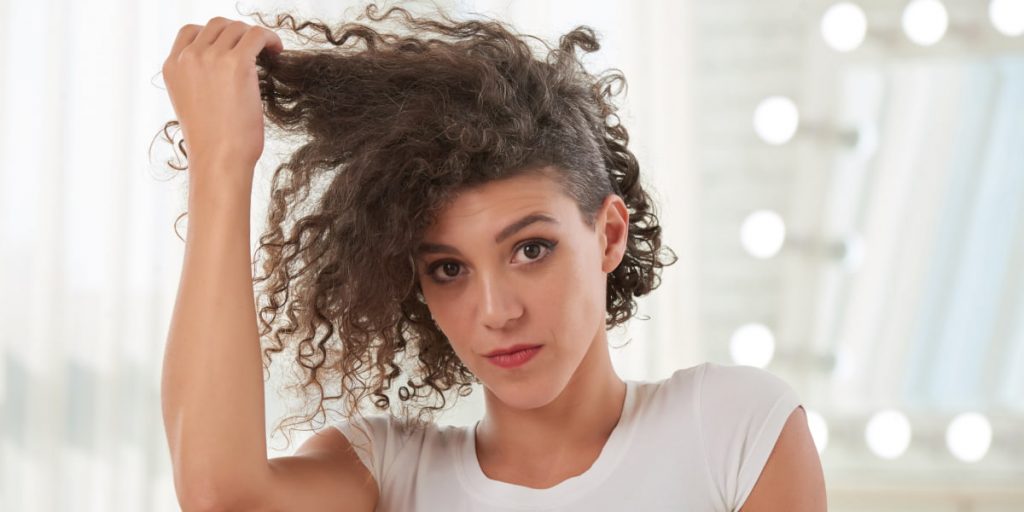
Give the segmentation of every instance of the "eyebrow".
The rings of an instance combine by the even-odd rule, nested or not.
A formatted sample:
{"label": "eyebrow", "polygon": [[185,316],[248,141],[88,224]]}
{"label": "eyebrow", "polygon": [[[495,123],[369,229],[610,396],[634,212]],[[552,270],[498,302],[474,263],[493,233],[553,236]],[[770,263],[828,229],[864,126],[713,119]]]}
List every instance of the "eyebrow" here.
{"label": "eyebrow", "polygon": [[[499,244],[519,231],[532,224],[538,222],[545,222],[554,224],[558,224],[557,220],[550,216],[539,212],[535,212],[529,214],[510,224],[504,228],[495,236],[494,240],[495,244]],[[461,255],[459,250],[449,245],[429,243],[424,242],[420,244],[416,252],[418,256],[429,253],[445,253]]]}

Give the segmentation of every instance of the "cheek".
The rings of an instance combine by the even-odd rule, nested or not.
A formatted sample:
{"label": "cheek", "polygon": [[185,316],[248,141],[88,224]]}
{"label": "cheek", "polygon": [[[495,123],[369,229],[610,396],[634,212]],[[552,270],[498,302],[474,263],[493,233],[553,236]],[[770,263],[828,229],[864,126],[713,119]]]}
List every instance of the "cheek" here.
{"label": "cheek", "polygon": [[443,300],[431,291],[424,287],[421,292],[423,297],[423,300],[426,305],[430,315],[435,324],[441,331],[446,333],[449,329],[448,324],[448,313]]}
{"label": "cheek", "polygon": [[458,300],[458,296],[446,294],[442,291],[423,292],[430,312],[439,330],[445,335],[460,358],[464,356],[469,349],[461,346],[459,340],[469,339],[466,333],[469,327],[466,323],[469,319],[467,315],[458,313],[464,310]]}
{"label": "cheek", "polygon": [[575,336],[584,331],[588,332],[596,322],[603,322],[606,298],[606,277],[600,269],[600,264],[578,257],[556,269],[551,273],[544,286],[535,290],[531,299],[532,311],[554,330],[559,331],[561,336]]}

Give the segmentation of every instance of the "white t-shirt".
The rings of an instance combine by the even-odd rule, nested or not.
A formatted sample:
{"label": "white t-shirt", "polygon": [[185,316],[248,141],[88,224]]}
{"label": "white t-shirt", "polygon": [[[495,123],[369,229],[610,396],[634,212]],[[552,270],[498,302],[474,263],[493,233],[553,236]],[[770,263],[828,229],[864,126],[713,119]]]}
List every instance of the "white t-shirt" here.
{"label": "white t-shirt", "polygon": [[655,382],[627,380],[623,414],[593,465],[584,473],[542,490],[490,479],[482,471],[475,456],[475,426],[429,425],[426,429],[414,430],[386,414],[368,415],[364,424],[374,443],[367,447],[365,436],[348,421],[336,423],[378,483],[380,494],[377,510],[385,512],[483,511],[506,512],[543,511],[736,511],[741,507],[755,484],[788,417],[800,403],[797,393],[784,381],[759,367],[722,365],[710,362],[675,371],[669,378]]}

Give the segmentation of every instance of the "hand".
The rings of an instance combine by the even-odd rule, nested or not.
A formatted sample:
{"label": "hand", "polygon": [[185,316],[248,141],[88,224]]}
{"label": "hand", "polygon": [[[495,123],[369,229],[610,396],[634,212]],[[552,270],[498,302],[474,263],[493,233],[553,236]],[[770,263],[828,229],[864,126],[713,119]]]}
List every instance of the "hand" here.
{"label": "hand", "polygon": [[188,24],[181,28],[162,69],[168,93],[182,130],[190,165],[200,160],[227,163],[223,171],[207,166],[202,172],[249,172],[248,180],[264,148],[264,120],[256,67],[256,57],[265,49],[277,53],[283,52],[283,44],[278,35],[268,29],[215,16],[205,26]]}

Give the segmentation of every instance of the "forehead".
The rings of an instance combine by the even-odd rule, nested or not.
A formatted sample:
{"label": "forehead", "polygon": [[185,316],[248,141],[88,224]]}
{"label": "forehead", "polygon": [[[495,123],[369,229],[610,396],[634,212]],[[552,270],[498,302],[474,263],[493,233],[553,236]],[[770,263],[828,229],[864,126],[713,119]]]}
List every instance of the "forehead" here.
{"label": "forehead", "polygon": [[516,215],[521,215],[530,210],[541,210],[559,216],[575,208],[573,200],[562,192],[560,185],[553,179],[543,174],[530,173],[514,177],[486,183],[460,192],[437,216],[432,226],[426,230],[426,237],[435,236],[451,231],[465,231],[468,224],[480,223],[482,227],[505,221]]}

